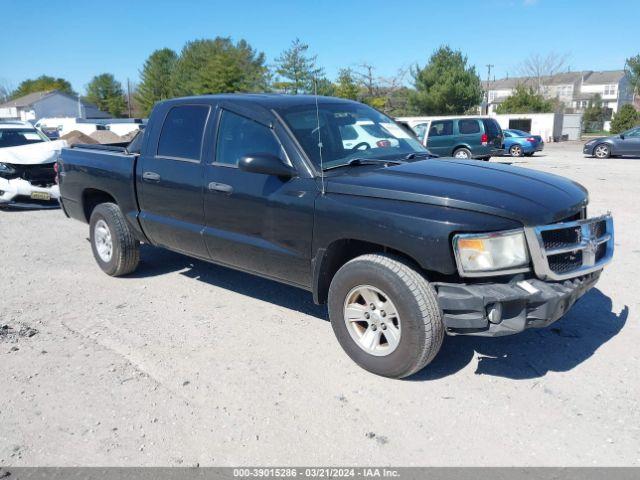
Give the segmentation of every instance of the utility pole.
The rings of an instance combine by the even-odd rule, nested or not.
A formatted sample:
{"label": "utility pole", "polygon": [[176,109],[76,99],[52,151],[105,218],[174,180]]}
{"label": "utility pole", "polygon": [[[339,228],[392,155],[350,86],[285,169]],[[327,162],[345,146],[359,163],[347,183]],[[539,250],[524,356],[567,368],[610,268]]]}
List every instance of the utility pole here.
{"label": "utility pole", "polygon": [[495,66],[492,64],[487,64],[486,66],[488,70],[486,88],[486,110],[485,114],[488,114],[489,108],[489,86],[491,75],[491,69]]}
{"label": "utility pole", "polygon": [[128,112],[128,116],[130,119],[132,115],[131,96],[131,90],[130,81],[128,77],[127,79],[127,96]]}

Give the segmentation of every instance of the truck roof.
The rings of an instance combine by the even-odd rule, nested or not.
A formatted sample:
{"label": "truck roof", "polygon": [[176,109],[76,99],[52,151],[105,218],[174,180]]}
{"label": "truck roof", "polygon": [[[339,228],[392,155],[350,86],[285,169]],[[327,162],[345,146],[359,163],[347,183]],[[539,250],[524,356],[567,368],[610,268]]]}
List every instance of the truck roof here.
{"label": "truck roof", "polygon": [[316,101],[320,104],[351,103],[358,103],[351,100],[333,97],[309,95],[296,95],[282,94],[262,93],[258,94],[252,93],[244,93],[242,94],[223,94],[182,97],[163,101],[162,103],[177,104],[183,104],[189,101],[212,102],[222,100],[244,105],[258,105],[268,110],[273,109],[278,110],[301,105],[315,105]]}

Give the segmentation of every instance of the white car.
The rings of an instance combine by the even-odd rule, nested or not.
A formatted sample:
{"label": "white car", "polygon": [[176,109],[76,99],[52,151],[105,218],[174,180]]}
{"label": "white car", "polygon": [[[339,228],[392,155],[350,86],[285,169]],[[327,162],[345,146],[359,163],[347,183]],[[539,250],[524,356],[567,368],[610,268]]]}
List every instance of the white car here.
{"label": "white car", "polygon": [[360,121],[353,124],[344,125],[340,127],[340,132],[344,148],[348,150],[355,149],[362,150],[372,148],[397,147],[399,142],[394,136],[384,130],[381,126],[369,121]]}
{"label": "white car", "polygon": [[0,121],[0,207],[9,206],[27,207],[31,206],[46,207],[58,207],[59,189],[55,179],[56,175],[54,166],[62,148],[68,146],[64,140],[51,141],[44,134],[29,123],[17,121]]}

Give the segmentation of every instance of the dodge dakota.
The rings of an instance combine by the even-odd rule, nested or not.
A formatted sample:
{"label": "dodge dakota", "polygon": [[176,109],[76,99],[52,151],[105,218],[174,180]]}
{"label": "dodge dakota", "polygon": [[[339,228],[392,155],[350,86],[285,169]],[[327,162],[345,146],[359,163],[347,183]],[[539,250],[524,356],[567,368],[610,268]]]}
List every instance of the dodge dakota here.
{"label": "dodge dakota", "polygon": [[[614,253],[613,221],[610,215],[587,217],[588,191],[570,179],[513,166],[447,158],[436,158],[411,134],[383,114],[361,103],[329,97],[245,94],[204,96],[168,100],[156,104],[146,129],[129,145],[76,146],[62,150],[58,166],[62,208],[67,216],[88,223],[93,254],[100,269],[112,276],[127,275],[137,269],[142,242],[309,290],[317,304],[326,303],[333,330],[345,352],[361,367],[385,377],[402,378],[419,371],[435,357],[446,335],[500,336],[546,326],[560,318],[597,280]],[[369,133],[360,135],[354,125],[367,125]]]}

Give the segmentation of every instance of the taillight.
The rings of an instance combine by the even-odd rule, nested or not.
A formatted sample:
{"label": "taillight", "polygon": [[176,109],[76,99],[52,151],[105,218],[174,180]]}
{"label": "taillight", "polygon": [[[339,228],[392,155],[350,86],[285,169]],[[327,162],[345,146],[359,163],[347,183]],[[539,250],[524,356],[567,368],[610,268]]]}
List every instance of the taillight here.
{"label": "taillight", "polygon": [[526,138],[526,142],[527,141],[531,143],[533,143],[537,140],[533,137],[530,137]]}
{"label": "taillight", "polygon": [[382,148],[386,148],[391,146],[391,142],[388,140],[380,140],[376,142],[377,147]]}
{"label": "taillight", "polygon": [[483,133],[481,137],[481,141],[482,145],[487,145],[488,143],[488,135],[485,133]]}

